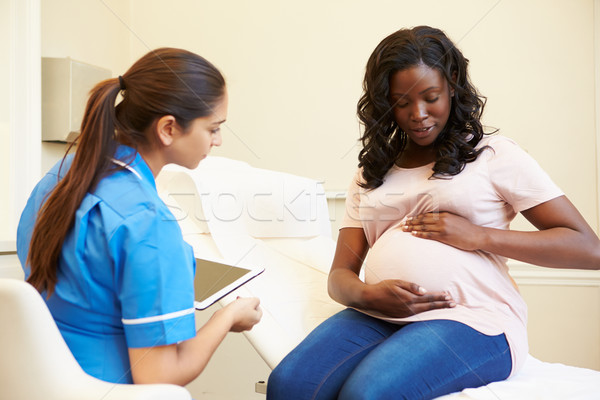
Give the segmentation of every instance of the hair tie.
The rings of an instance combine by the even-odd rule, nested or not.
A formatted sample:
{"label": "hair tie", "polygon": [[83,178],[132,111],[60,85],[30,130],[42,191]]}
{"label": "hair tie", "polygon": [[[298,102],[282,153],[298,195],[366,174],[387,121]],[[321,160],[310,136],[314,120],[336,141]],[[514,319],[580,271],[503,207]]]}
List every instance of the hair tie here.
{"label": "hair tie", "polygon": [[125,90],[126,88],[125,83],[123,77],[119,75],[118,78],[120,89],[121,90]]}

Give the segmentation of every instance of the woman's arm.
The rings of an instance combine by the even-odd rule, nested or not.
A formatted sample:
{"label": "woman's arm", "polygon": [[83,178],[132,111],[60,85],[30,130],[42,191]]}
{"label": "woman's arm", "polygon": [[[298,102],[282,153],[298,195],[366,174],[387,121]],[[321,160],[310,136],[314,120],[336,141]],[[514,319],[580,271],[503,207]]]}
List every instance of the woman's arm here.
{"label": "woman's arm", "polygon": [[521,212],[539,231],[527,232],[487,228],[474,225],[462,217],[447,212],[422,214],[407,221],[403,227],[404,231],[410,231],[415,236],[439,241],[464,250],[481,250],[528,263],[553,268],[600,269],[600,240],[575,207],[564,195]]}
{"label": "woman's arm", "polygon": [[[373,285],[366,284],[360,280],[359,273],[368,250],[368,245],[363,228],[344,228],[340,230],[335,254],[328,280],[328,290],[331,298],[344,305],[360,309],[379,312],[392,317],[406,317],[421,312],[434,309],[453,307],[455,304],[447,293],[438,292],[434,293],[427,293],[425,289],[416,284],[399,280],[385,280]],[[370,268],[367,264],[364,268]]]}
{"label": "woman's arm", "polygon": [[186,385],[198,376],[208,363],[211,357],[228,332],[232,331],[239,332],[251,329],[261,319],[262,313],[259,307],[259,300],[255,298],[240,298],[215,312],[207,322],[197,332],[195,337],[177,344],[145,348],[129,348],[129,354],[132,374],[134,383],[171,383],[181,385]]}

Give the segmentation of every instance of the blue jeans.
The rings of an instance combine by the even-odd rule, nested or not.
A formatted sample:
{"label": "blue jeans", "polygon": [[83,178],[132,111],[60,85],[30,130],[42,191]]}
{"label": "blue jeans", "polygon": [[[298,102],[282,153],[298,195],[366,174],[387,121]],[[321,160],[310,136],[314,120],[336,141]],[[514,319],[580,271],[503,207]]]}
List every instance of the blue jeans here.
{"label": "blue jeans", "polygon": [[270,375],[267,387],[267,400],[341,399],[345,400],[364,399],[430,399],[467,388],[483,386],[491,382],[505,379],[509,376],[512,366],[510,350],[504,334],[496,336],[487,336],[459,322],[448,320],[421,321],[403,325],[394,324],[371,317],[352,309],[347,309],[331,317],[320,325],[279,364]]}

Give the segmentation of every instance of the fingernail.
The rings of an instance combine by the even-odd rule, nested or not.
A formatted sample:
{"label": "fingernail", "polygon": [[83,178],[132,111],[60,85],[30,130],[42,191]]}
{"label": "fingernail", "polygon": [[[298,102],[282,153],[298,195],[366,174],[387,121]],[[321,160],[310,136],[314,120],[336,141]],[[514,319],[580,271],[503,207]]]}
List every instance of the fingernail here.
{"label": "fingernail", "polygon": [[456,305],[456,303],[454,302],[450,302],[449,305],[451,307],[455,307]]}
{"label": "fingernail", "polygon": [[428,292],[427,291],[425,288],[421,287],[419,287],[419,293],[423,294]]}

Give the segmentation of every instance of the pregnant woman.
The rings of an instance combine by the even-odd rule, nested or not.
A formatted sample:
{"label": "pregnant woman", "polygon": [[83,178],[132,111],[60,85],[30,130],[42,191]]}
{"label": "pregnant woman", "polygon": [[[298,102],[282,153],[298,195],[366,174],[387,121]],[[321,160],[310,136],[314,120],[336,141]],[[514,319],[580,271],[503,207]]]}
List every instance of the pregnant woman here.
{"label": "pregnant woman", "polygon": [[[526,325],[526,306],[507,270],[507,257],[546,267],[600,269],[600,241],[581,215],[535,161],[509,138],[484,133],[480,120],[485,102],[468,79],[467,60],[442,31],[425,26],[397,31],[379,43],[367,63],[363,94],[358,104],[358,115],[365,127],[357,172],[348,191],[345,215],[328,281],[330,297],[349,307],[318,326],[272,373],[268,383],[268,399],[429,399],[470,387],[477,387],[507,378],[521,367],[528,352]],[[539,231],[520,232],[509,230],[510,222],[520,211]],[[358,277],[364,267],[364,281]]]}

